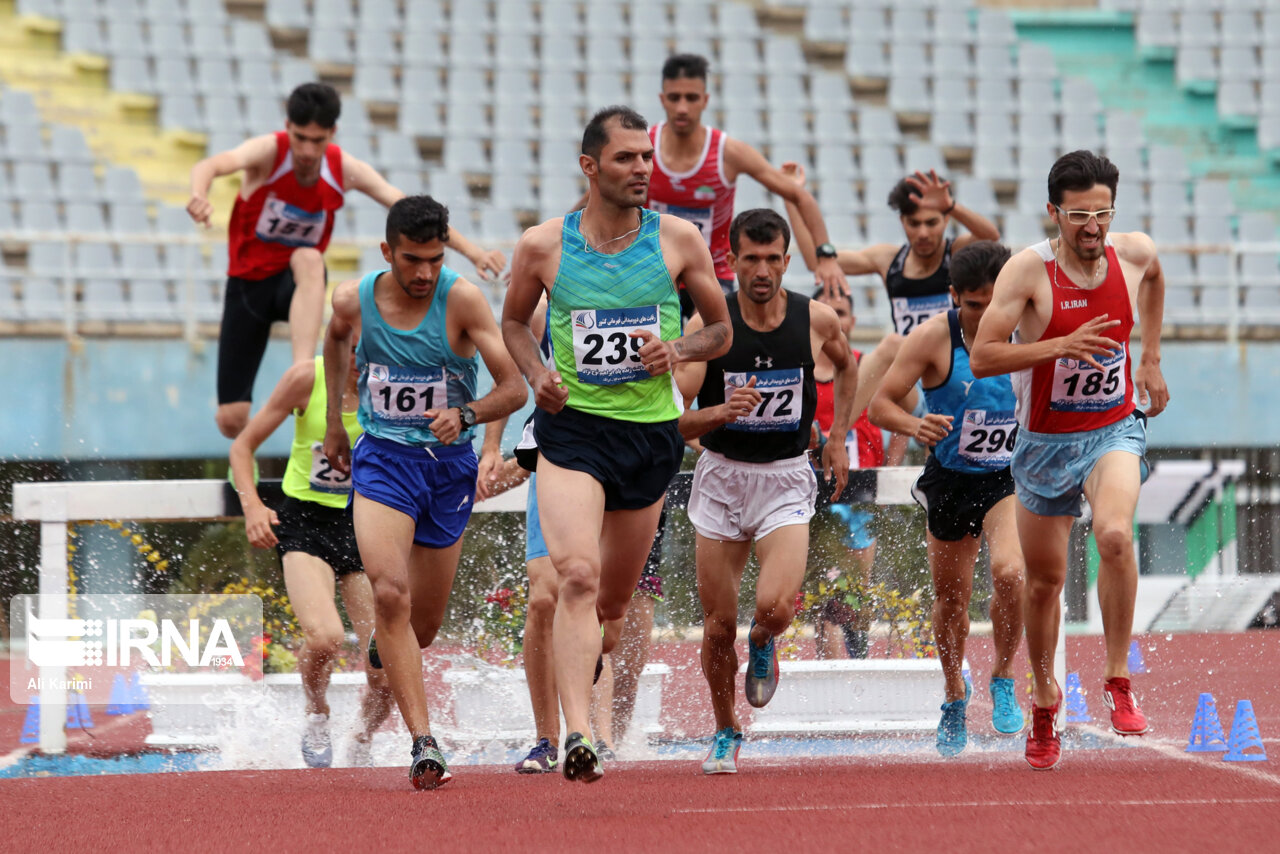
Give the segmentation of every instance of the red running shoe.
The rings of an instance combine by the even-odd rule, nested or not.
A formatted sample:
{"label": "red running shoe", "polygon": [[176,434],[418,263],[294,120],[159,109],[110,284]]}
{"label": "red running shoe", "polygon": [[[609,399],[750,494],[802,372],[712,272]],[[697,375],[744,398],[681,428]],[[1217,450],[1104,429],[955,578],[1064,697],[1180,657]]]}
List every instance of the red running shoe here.
{"label": "red running shoe", "polygon": [[1145,734],[1149,728],[1145,715],[1140,709],[1132,691],[1130,680],[1124,677],[1113,677],[1104,683],[1103,700],[1111,712],[1111,725],[1114,732],[1122,736]]}
{"label": "red running shoe", "polygon": [[1036,770],[1049,770],[1055,767],[1061,756],[1061,743],[1058,728],[1058,715],[1062,702],[1062,691],[1058,688],[1059,700],[1053,706],[1045,708],[1039,707],[1033,700],[1031,708],[1032,714],[1031,726],[1026,740],[1025,757],[1029,765]]}

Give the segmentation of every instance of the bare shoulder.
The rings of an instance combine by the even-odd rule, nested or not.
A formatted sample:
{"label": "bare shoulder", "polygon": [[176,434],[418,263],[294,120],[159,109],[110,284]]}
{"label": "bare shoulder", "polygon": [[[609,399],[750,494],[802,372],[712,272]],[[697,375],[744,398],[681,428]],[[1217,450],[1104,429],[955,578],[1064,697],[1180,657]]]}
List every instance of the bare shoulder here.
{"label": "bare shoulder", "polygon": [[809,304],[810,327],[824,337],[830,337],[840,333],[839,318],[834,309],[821,301],[810,299]]}
{"label": "bare shoulder", "polygon": [[332,299],[333,308],[335,313],[348,319],[356,318],[360,314],[359,291],[360,279],[348,279],[338,284],[334,289]]}
{"label": "bare shoulder", "polygon": [[1156,256],[1157,252],[1155,243],[1150,236],[1142,232],[1129,232],[1110,234],[1112,244],[1121,260],[1138,266],[1147,267]]}
{"label": "bare shoulder", "polygon": [[448,296],[450,308],[463,310],[468,317],[473,317],[477,311],[488,308],[488,301],[483,291],[475,284],[462,276],[458,276],[451,288]]}
{"label": "bare shoulder", "polygon": [[1045,262],[1037,250],[1031,246],[1014,254],[1001,270],[997,279],[997,286],[1006,293],[1013,292],[1031,293],[1045,276]]}
{"label": "bare shoulder", "polygon": [[950,343],[950,329],[949,312],[942,312],[937,314],[910,330],[904,340],[904,347],[919,348],[933,348],[941,342]]}
{"label": "bare shoulder", "polygon": [[311,392],[316,378],[315,359],[294,363],[286,370],[277,386],[278,392],[289,404],[290,408],[300,409],[305,407],[310,398]]}
{"label": "bare shoulder", "polygon": [[674,245],[683,247],[691,241],[695,241],[705,246],[705,241],[699,228],[691,222],[671,214],[660,214],[659,226],[661,239],[673,241]]}
{"label": "bare shoulder", "polygon": [[531,258],[545,257],[561,248],[561,236],[565,217],[555,217],[530,228],[524,231],[517,243],[516,248],[526,258]]}

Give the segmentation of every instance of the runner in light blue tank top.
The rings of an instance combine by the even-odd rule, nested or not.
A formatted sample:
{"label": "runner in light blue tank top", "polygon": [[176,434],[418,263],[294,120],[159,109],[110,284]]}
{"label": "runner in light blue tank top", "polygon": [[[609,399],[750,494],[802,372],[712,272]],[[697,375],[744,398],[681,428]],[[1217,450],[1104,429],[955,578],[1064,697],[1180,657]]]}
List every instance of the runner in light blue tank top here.
{"label": "runner in light blue tank top", "polygon": [[[447,342],[446,311],[449,292],[459,275],[447,266],[441,269],[430,308],[419,326],[410,332],[396,329],[383,322],[374,298],[374,283],[385,270],[368,273],[359,282],[359,296],[364,328],[355,354],[359,370],[360,424],[369,435],[416,447],[432,447],[440,444],[429,428],[431,421],[425,414],[428,410],[455,407],[472,402],[476,397],[478,357],[463,358],[454,353]],[[473,427],[463,429],[455,444],[469,443],[475,434]]]}
{"label": "runner in light blue tank top", "polygon": [[951,340],[951,372],[942,385],[924,389],[924,398],[929,412],[953,417],[952,430],[934,446],[933,453],[942,466],[952,471],[978,473],[1006,468],[1010,463],[1016,430],[1014,394],[1009,376],[1005,375],[976,379],[969,366],[969,355],[961,329],[958,308],[947,311]]}

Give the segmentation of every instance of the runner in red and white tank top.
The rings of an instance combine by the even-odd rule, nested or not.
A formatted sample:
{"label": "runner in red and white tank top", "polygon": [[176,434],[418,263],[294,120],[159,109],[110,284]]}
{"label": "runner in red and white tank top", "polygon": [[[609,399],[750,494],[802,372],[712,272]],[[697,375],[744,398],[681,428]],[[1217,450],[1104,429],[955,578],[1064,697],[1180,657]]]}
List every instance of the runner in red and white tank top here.
{"label": "runner in red and white tank top", "polygon": [[712,254],[717,280],[733,282],[734,272],[727,259],[729,248],[729,229],[734,211],[735,185],[725,178],[724,153],[728,135],[716,128],[706,127],[705,142],[701,158],[692,170],[678,173],[671,171],[663,161],[661,145],[662,130],[666,123],[661,121],[649,128],[649,135],[654,147],[654,167],[649,186],[648,206],[655,211],[678,216],[697,225]]}
{"label": "runner in red and white tank top", "polygon": [[259,280],[276,274],[288,267],[294,251],[300,247],[313,247],[322,254],[327,247],[334,224],[334,214],[344,203],[342,151],[336,144],[328,143],[321,160],[318,178],[307,186],[298,182],[287,130],[275,133],[276,151],[274,164],[268,179],[247,198],[237,195],[228,227],[229,249],[228,275],[246,280]]}
{"label": "runner in red and white tank top", "polygon": [[1060,268],[1048,239],[1032,247],[1044,262],[1052,294],[1050,320],[1040,336],[1041,340],[1068,335],[1090,320],[1103,315],[1121,322],[1105,331],[1106,336],[1120,344],[1121,349],[1111,354],[1096,357],[1101,369],[1082,359],[1064,357],[1018,371],[1012,378],[1018,401],[1017,414],[1020,427],[1040,433],[1061,433],[1091,430],[1107,426],[1127,417],[1135,408],[1129,344],[1134,321],[1131,298],[1115,249],[1108,236],[1105,243],[1107,271],[1102,283],[1093,289],[1081,288]]}

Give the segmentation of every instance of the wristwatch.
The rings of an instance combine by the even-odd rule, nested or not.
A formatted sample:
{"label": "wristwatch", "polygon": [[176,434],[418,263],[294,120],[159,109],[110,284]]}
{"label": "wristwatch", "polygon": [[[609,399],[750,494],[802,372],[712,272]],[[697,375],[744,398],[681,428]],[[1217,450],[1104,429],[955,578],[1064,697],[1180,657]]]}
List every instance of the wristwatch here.
{"label": "wristwatch", "polygon": [[464,404],[458,408],[460,420],[463,429],[474,427],[477,422],[477,415],[469,404]]}
{"label": "wristwatch", "polygon": [[837,258],[837,251],[834,245],[830,242],[826,242],[816,247],[815,254],[820,259]]}

